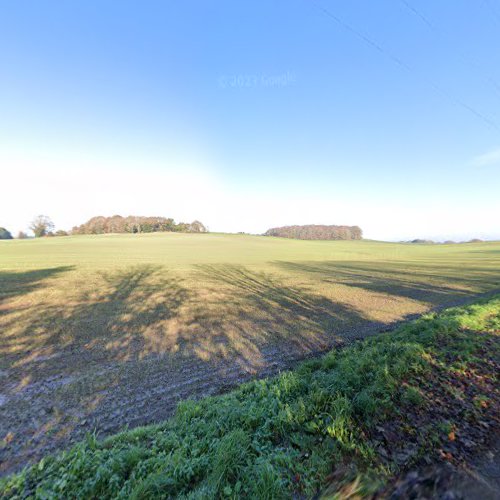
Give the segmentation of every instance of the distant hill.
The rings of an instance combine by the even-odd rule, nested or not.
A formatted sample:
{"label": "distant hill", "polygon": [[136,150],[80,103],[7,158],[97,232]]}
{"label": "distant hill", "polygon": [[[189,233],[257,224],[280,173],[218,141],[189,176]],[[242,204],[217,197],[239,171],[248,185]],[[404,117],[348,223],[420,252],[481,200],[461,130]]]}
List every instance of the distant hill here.
{"label": "distant hill", "polygon": [[93,234],[116,233],[141,233],[164,232],[193,232],[198,233],[207,232],[206,228],[200,221],[194,221],[191,223],[175,223],[174,219],[162,217],[129,216],[125,217],[117,215],[111,217],[97,216],[92,218],[82,225],[73,227],[72,234]]}
{"label": "distant hill", "polygon": [[271,236],[309,240],[362,240],[362,230],[357,226],[318,225],[295,225],[293,226],[288,226],[272,228],[266,231],[265,236]]}

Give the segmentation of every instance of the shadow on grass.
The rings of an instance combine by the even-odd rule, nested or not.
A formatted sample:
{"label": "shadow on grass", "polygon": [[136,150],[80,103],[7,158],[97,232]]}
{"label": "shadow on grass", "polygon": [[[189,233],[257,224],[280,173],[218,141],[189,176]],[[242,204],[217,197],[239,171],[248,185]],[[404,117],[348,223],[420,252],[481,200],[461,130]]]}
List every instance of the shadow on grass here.
{"label": "shadow on grass", "polygon": [[[14,332],[3,344],[3,352],[0,350],[5,362],[10,360],[11,365],[23,366],[25,378],[29,374],[28,363],[34,360],[38,370],[50,367],[52,355],[70,346],[73,350],[81,349],[79,353],[82,359],[76,362],[85,362],[86,352],[96,351],[98,358],[119,359],[126,359],[131,356],[138,356],[146,348],[142,333],[150,326],[174,316],[178,308],[186,298],[187,292],[176,278],[172,278],[152,266],[142,265],[111,273],[102,273],[98,289],[87,288],[77,292],[76,297],[68,296],[67,303],[38,301],[25,310],[22,316],[17,315],[9,322],[4,322],[4,330]],[[39,361],[31,355],[38,352],[48,361]],[[26,288],[26,293],[35,287],[29,284]]]}
{"label": "shadow on grass", "polygon": [[[45,285],[48,278],[55,277],[65,272],[73,270],[74,266],[60,266],[60,267],[35,270],[20,272],[0,271],[0,306],[8,299],[18,296],[25,295]],[[7,312],[0,308],[0,315]]]}
{"label": "shadow on grass", "polygon": [[[128,406],[128,414],[141,414],[142,408],[134,408],[134,401],[148,383],[148,371],[144,372],[142,360],[150,354],[164,350],[165,332],[163,323],[175,317],[189,293],[177,279],[164,270],[151,266],[141,265],[114,272],[102,273],[94,286],[84,283],[81,290],[74,290],[75,285],[68,285],[68,297],[39,295],[30,302],[18,307],[8,303],[1,323],[0,350],[0,465],[0,474],[52,450],[68,444],[69,440],[95,428],[101,431],[111,428],[116,419],[116,425],[127,425],[127,419],[120,419],[119,404]],[[52,275],[49,271],[29,274],[37,279],[30,280],[22,274],[9,275],[11,285],[3,298],[33,291],[43,286],[42,277]],[[16,277],[22,276],[20,282],[15,283]]]}
{"label": "shadow on grass", "polygon": [[[321,352],[348,339],[351,333],[365,327],[375,331],[383,325],[363,313],[364,309],[341,303],[272,274],[235,265],[198,265],[192,275],[183,279],[164,268],[148,265],[139,265],[99,275],[94,283],[83,282],[81,290],[69,289],[67,297],[39,298],[21,310],[7,309],[1,319],[0,368],[9,375],[0,379],[0,441],[11,434],[0,450],[0,474],[19,467],[55,449],[67,446],[72,439],[81,439],[85,432],[96,429],[104,435],[127,425],[134,426],[162,420],[169,416],[180,399],[212,394],[252,376],[273,373],[308,355]],[[498,273],[490,269],[460,269],[436,266],[434,271],[405,263],[315,262],[296,263],[277,262],[281,268],[321,280],[433,303],[470,293],[467,288],[491,285]],[[8,307],[8,298],[39,289],[47,278],[71,268],[57,268],[23,276],[2,278],[8,285],[2,297]]]}
{"label": "shadow on grass", "polygon": [[6,398],[0,408],[0,440],[9,436],[7,445],[0,449],[0,474],[25,464],[54,449],[67,446],[71,439],[82,438],[84,433],[95,428],[102,433],[114,432],[126,425],[137,425],[162,420],[170,414],[179,400],[214,393],[253,375],[267,373],[288,367],[287,363],[313,352],[319,352],[344,339],[333,332],[335,326],[357,324],[364,320],[359,312],[298,287],[289,286],[273,275],[249,270],[241,266],[214,265],[197,266],[189,284],[196,280],[195,289],[164,268],[141,265],[100,275],[95,284],[86,283],[81,290],[71,290],[63,304],[60,296],[46,300],[42,297],[23,310],[11,311],[2,318],[2,328],[7,333],[0,346],[1,369],[8,372],[8,377],[0,378],[0,396]]}
{"label": "shadow on grass", "polygon": [[202,302],[191,304],[192,315],[185,330],[181,330],[180,337],[185,345],[192,339],[197,338],[193,353],[201,359],[208,360],[213,356],[237,359],[238,363],[250,372],[269,362],[274,354],[279,358],[286,350],[290,356],[321,351],[334,344],[345,340],[338,334],[340,324],[347,330],[351,326],[367,319],[360,312],[348,306],[297,286],[290,286],[273,274],[253,270],[237,265],[198,265],[196,269],[197,275],[211,291]]}
{"label": "shadow on grass", "polygon": [[450,300],[500,288],[500,270],[498,266],[488,265],[470,265],[464,266],[441,263],[390,262],[386,261],[376,262],[349,261],[305,262],[289,262],[280,261],[273,263],[280,268],[299,274],[311,275],[315,278],[330,284],[339,284],[398,297],[404,297],[436,305],[444,303]]}

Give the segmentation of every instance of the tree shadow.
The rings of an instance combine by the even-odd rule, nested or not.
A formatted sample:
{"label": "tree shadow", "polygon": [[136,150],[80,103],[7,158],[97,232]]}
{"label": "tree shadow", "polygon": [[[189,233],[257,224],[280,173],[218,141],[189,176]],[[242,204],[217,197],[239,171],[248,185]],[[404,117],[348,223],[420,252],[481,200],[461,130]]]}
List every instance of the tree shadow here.
{"label": "tree shadow", "polygon": [[[133,407],[135,395],[140,394],[142,384],[147,385],[148,359],[159,352],[168,350],[164,344],[169,341],[164,324],[176,316],[189,293],[177,278],[154,266],[141,265],[114,272],[102,273],[94,284],[90,283],[79,290],[68,284],[67,297],[59,295],[50,298],[40,295],[29,304],[10,309],[2,319],[2,341],[0,345],[0,444],[0,474],[24,464],[68,443],[94,428],[104,431],[113,427],[114,412],[119,403],[132,406],[129,413],[138,414],[142,409]],[[15,296],[14,290],[34,291],[36,287],[25,278],[23,286],[11,287],[9,297]],[[128,424],[127,419],[117,419],[121,425]],[[40,278],[44,273],[33,274]]]}
{"label": "tree shadow", "polygon": [[[13,470],[54,450],[66,447],[94,429],[104,435],[132,426],[161,421],[170,415],[179,400],[213,394],[255,376],[265,376],[290,367],[299,360],[361,336],[379,331],[387,322],[375,320],[364,302],[348,302],[342,294],[327,296],[316,280],[402,297],[409,297],[430,302],[469,293],[466,288],[492,282],[499,272],[468,269],[465,278],[455,269],[435,268],[446,277],[440,281],[428,267],[413,268],[405,263],[315,262],[276,262],[277,266],[287,271],[287,277],[235,265],[199,265],[181,277],[163,267],[140,265],[92,276],[84,273],[68,286],[67,296],[45,297],[41,295],[28,306],[23,305],[0,318],[5,335],[0,346],[0,369],[9,375],[0,379],[0,440],[12,432],[8,445],[0,449],[0,474]],[[18,286],[17,290],[34,291],[44,283],[42,278]],[[309,288],[296,279],[296,273],[311,279]],[[16,296],[12,285],[9,298]]]}
{"label": "tree shadow", "polygon": [[73,270],[75,266],[61,266],[59,267],[27,271],[22,272],[16,271],[0,271],[0,315],[4,314],[8,311],[2,306],[5,301],[15,297],[28,294],[37,289],[46,285],[46,279],[54,277],[62,273]]}
{"label": "tree shadow", "polygon": [[[351,307],[300,287],[288,284],[274,274],[251,270],[241,265],[199,265],[195,267],[198,276],[210,290],[204,300],[190,306],[193,313],[187,329],[180,332],[179,337],[185,342],[194,337],[198,339],[193,351],[201,359],[207,360],[213,357],[236,359],[241,367],[250,372],[254,372],[263,366],[281,357],[291,357],[304,356],[308,353],[322,351],[335,344],[342,343],[350,338],[353,326],[369,320],[362,312]],[[369,321],[373,327],[375,322]]]}
{"label": "tree shadow", "polygon": [[0,350],[4,367],[17,368],[22,366],[25,376],[29,373],[30,362],[34,362],[38,368],[50,369],[53,354],[60,354],[64,349],[79,350],[82,357],[91,352],[100,358],[125,360],[146,353],[148,349],[143,333],[149,327],[174,316],[189,293],[180,284],[179,280],[168,275],[151,265],[142,265],[110,273],[101,273],[98,286],[77,291],[75,296],[68,295],[65,304],[60,300],[50,302],[40,301],[29,306],[22,316],[14,316],[11,321],[4,321],[4,329],[14,332]]}
{"label": "tree shadow", "polygon": [[304,275],[310,275],[326,283],[343,285],[398,297],[403,297],[427,303],[431,305],[438,305],[454,299],[471,296],[475,294],[499,288],[500,284],[500,269],[494,265],[453,265],[437,262],[399,262],[387,261],[369,262],[357,261],[295,262],[276,261],[275,265],[284,270]]}
{"label": "tree shadow", "polygon": [[127,425],[134,426],[166,419],[180,399],[211,394],[255,375],[265,375],[287,367],[296,360],[323,351],[347,339],[348,326],[366,321],[360,312],[295,286],[288,285],[274,275],[252,271],[241,266],[209,265],[196,267],[188,285],[166,269],[142,265],[100,275],[96,282],[90,282],[67,296],[35,301],[28,307],[11,313],[2,319],[3,329],[10,333],[0,347],[1,370],[9,375],[0,379],[0,440],[11,434],[8,445],[0,450],[0,474],[26,464],[55,449],[67,446],[73,439],[81,439],[85,432],[96,429],[103,434],[114,432]]}
{"label": "tree shadow", "polygon": [[478,254],[490,254],[496,256],[499,254],[500,254],[500,249],[489,249],[485,250],[475,250],[469,251],[469,253]]}

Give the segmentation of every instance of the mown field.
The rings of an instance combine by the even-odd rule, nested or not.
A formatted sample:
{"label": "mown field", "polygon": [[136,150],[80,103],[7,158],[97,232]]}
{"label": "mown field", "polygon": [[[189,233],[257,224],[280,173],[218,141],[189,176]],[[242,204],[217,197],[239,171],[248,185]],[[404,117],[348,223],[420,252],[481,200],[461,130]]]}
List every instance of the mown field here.
{"label": "mown field", "polygon": [[267,375],[293,365],[297,360],[378,331],[434,307],[453,304],[478,294],[500,288],[500,243],[449,245],[411,245],[371,242],[311,242],[239,235],[154,234],[85,236],[0,242],[0,474],[11,472],[53,450],[67,447],[94,428],[104,436],[120,429],[163,420],[171,414],[180,399],[215,394],[255,375]]}

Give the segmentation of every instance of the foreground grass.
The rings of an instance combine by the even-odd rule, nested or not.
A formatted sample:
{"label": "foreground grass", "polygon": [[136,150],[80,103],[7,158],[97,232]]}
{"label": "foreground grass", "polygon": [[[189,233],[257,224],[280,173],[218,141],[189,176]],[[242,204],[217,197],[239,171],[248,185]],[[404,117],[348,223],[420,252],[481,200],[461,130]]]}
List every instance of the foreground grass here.
{"label": "foreground grass", "polygon": [[[310,498],[330,483],[330,491],[338,490],[347,481],[357,477],[356,487],[359,494],[368,494],[397,472],[422,456],[423,450],[415,449],[403,462],[386,450],[382,456],[375,435],[384,423],[392,423],[418,410],[420,417],[433,411],[433,401],[427,399],[433,384],[441,384],[444,392],[453,392],[456,403],[461,399],[453,382],[465,374],[468,380],[484,380],[492,375],[487,370],[481,375],[481,367],[498,356],[497,335],[500,329],[500,295],[471,306],[449,309],[439,314],[430,314],[388,333],[331,352],[322,358],[304,363],[294,370],[269,379],[252,381],[225,395],[180,403],[173,418],[162,424],[127,431],[101,442],[92,437],[61,454],[47,457],[39,463],[1,481],[0,492],[5,497],[71,498],[236,497],[281,498],[296,494]],[[458,430],[460,422],[433,422],[427,431],[420,429],[429,454],[429,441],[438,447],[441,433],[447,439]],[[489,394],[476,394],[470,414],[460,417],[470,423],[476,416],[488,411]],[[411,417],[406,423],[409,440],[414,433]],[[393,443],[396,449],[403,443]]]}

